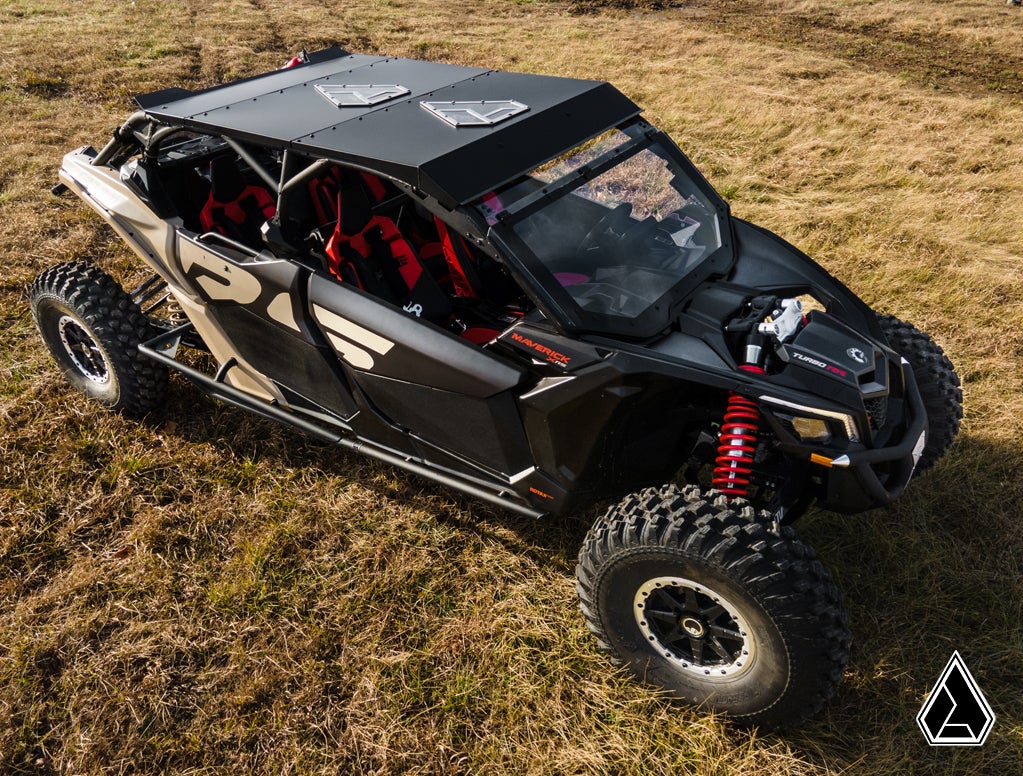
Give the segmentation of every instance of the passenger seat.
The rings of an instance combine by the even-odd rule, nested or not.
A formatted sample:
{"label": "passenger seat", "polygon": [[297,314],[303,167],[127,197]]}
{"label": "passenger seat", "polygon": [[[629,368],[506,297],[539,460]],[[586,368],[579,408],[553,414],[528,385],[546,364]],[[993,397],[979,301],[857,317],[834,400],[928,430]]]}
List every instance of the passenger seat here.
{"label": "passenger seat", "polygon": [[272,196],[265,188],[248,183],[237,166],[237,160],[223,156],[214,159],[210,165],[210,192],[206,202],[199,214],[200,226],[204,232],[216,232],[247,245],[254,247],[262,244],[261,226],[276,214],[276,205]]}
{"label": "passenger seat", "polygon": [[371,203],[364,187],[357,182],[342,184],[338,194],[338,219],[333,233],[327,242],[325,250],[330,271],[344,282],[350,283],[373,295],[402,307],[407,313],[441,325],[449,323],[452,309],[448,298],[424,266],[414,250],[391,219],[373,213]]}

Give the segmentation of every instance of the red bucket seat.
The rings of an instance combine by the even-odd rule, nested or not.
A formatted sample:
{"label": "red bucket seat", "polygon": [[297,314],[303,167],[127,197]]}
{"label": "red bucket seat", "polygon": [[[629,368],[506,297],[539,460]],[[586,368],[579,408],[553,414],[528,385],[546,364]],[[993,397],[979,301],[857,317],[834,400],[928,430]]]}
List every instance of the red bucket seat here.
{"label": "red bucket seat", "polygon": [[365,188],[357,182],[341,184],[338,196],[338,218],[334,231],[326,245],[329,270],[343,281],[355,285],[373,295],[401,306],[406,312],[444,326],[451,318],[451,305],[446,295],[426,269],[414,250],[390,218],[374,214]]}
{"label": "red bucket seat", "polygon": [[276,205],[272,196],[265,188],[248,183],[238,168],[236,161],[227,157],[218,157],[210,163],[210,192],[206,202],[199,214],[199,220],[203,231],[214,231],[250,246],[259,245],[262,241],[260,230],[263,224],[276,214]]}

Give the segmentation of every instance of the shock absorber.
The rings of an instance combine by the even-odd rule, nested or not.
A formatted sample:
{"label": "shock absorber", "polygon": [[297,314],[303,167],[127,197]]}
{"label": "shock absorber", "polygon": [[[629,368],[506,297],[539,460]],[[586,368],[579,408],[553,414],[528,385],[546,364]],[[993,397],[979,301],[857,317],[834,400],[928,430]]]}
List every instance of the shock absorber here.
{"label": "shock absorber", "polygon": [[[712,482],[712,486],[729,498],[744,497],[748,495],[759,432],[760,411],[756,402],[733,391],[729,397],[721,428]],[[779,299],[767,295],[750,300],[748,313],[742,318],[730,324],[725,330],[735,332],[749,332],[746,342],[745,358],[739,369],[756,374],[764,374],[764,346],[767,341],[782,343],[792,338],[806,322],[799,299]]]}
{"label": "shock absorber", "polygon": [[[730,393],[721,429],[711,485],[729,498],[745,497],[748,493],[758,436],[760,413],[756,402],[734,391]],[[742,370],[757,374],[764,374],[765,370],[760,366],[763,337],[756,332],[750,336],[746,350],[746,363],[740,366]]]}

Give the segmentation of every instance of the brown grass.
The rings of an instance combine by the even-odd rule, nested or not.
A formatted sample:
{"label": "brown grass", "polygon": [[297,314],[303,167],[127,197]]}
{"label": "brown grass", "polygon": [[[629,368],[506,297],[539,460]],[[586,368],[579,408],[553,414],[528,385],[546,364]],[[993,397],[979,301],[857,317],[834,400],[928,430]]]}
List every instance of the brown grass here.
{"label": "brown grass", "polygon": [[[125,773],[636,773],[765,774],[1016,773],[1023,763],[1020,512],[1023,508],[1023,292],[1018,253],[1023,231],[1020,11],[995,0],[686,2],[658,12],[636,6],[575,15],[565,3],[457,0],[130,2],[11,0],[0,4],[0,314],[7,334],[0,371],[0,773]],[[811,253],[874,306],[917,322],[947,347],[965,382],[967,415],[960,445],[895,507],[852,518],[814,513],[800,526],[845,588],[856,643],[844,686],[822,716],[785,736],[738,731],[710,716],[671,706],[615,673],[595,649],[575,608],[570,572],[590,516],[547,525],[523,521],[217,405],[176,380],[166,413],[144,425],[106,414],[66,390],[33,331],[23,290],[37,271],[73,257],[129,274],[131,257],[78,202],[49,195],[61,154],[81,143],[100,144],[131,109],[129,95],[171,85],[196,88],[276,66],[298,49],[336,41],[360,50],[614,81],[680,142],[742,217],[763,223]],[[999,716],[991,740],[979,750],[928,749],[912,718],[953,649],[959,649]]]}

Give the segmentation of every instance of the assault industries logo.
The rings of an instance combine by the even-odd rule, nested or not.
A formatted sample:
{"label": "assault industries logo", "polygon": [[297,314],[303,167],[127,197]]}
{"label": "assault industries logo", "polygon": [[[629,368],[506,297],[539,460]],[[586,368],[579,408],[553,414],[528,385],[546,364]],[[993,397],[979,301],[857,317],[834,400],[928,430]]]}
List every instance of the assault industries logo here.
{"label": "assault industries logo", "polygon": [[980,689],[957,651],[953,655],[917,716],[917,721],[929,744],[933,746],[979,746],[985,743],[995,720],[995,716]]}

